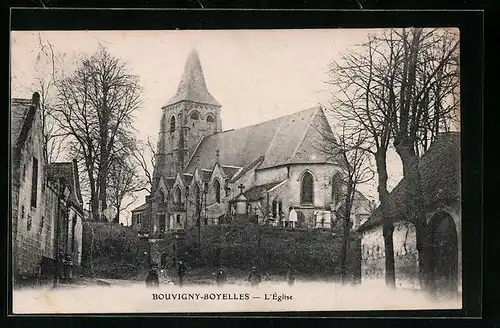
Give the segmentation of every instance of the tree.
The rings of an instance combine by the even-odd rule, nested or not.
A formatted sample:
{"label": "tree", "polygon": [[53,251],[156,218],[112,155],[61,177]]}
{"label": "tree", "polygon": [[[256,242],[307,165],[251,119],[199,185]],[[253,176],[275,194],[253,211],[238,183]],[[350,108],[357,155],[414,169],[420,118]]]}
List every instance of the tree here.
{"label": "tree", "polygon": [[448,130],[451,122],[455,120],[458,106],[457,93],[459,86],[459,69],[458,40],[456,35],[452,32],[447,30],[412,28],[413,29],[393,30],[387,35],[382,36],[381,41],[391,45],[395,50],[394,61],[399,64],[387,67],[386,76],[395,76],[395,83],[387,85],[391,93],[398,96],[392,99],[389,105],[396,109],[391,114],[391,127],[394,140],[394,146],[403,164],[403,173],[406,183],[406,198],[409,210],[405,219],[413,223],[416,229],[417,248],[419,259],[419,273],[421,289],[434,289],[429,254],[428,236],[419,163],[420,156],[436,138],[439,132]]}
{"label": "tree", "polygon": [[54,108],[57,98],[55,83],[56,76],[60,70],[62,61],[64,56],[58,53],[50,41],[43,39],[40,33],[38,33],[38,51],[34,67],[34,81],[28,86],[22,86],[23,89],[27,89],[31,93],[38,92],[40,95],[40,111],[42,130],[44,156],[49,163],[59,160],[65,151],[66,141],[69,135],[60,128],[54,118]]}
{"label": "tree", "polygon": [[386,282],[393,286],[395,281],[394,272],[394,253],[392,245],[393,223],[386,211],[388,193],[387,184],[386,154],[391,141],[403,164],[403,173],[406,183],[406,199],[409,209],[405,218],[416,226],[417,245],[421,286],[425,289],[432,287],[432,280],[427,252],[428,246],[425,215],[421,186],[420,172],[418,167],[419,157],[442,130],[448,130],[456,117],[459,63],[458,56],[458,43],[456,35],[447,30],[413,28],[399,30],[391,29],[369,36],[367,42],[360,46],[361,51],[343,55],[342,64],[334,65],[330,73],[334,77],[331,82],[338,88],[334,110],[338,119],[352,123],[355,132],[357,124],[369,133],[372,144],[369,148],[375,156],[379,181],[378,190],[383,219],[386,266]]}
{"label": "tree", "polygon": [[73,155],[83,163],[89,190],[93,217],[97,218],[107,207],[107,188],[109,171],[114,161],[124,150],[130,147],[133,130],[132,125],[133,115],[140,105],[141,90],[137,76],[130,73],[125,63],[110,54],[106,48],[101,45],[98,51],[92,55],[82,54],[75,62],[76,68],[67,76],[63,70],[56,82],[58,101],[55,111],[55,117],[61,129],[71,136],[70,147]]}
{"label": "tree", "polygon": [[[119,223],[120,219],[120,213],[130,207],[137,199],[135,196],[135,192],[143,189],[145,183],[138,173],[138,169],[135,165],[131,158],[124,157],[114,162],[111,166],[109,173],[108,187],[109,189],[108,195],[109,199],[108,203],[116,209],[116,214],[112,221],[115,223]],[[131,198],[131,200],[124,205],[125,198]]]}
{"label": "tree", "polygon": [[[364,130],[358,130],[354,136],[344,122],[337,130],[341,132],[336,135],[325,135],[325,147],[321,150],[331,156],[331,159],[336,160],[341,163],[342,170],[334,176],[332,184],[336,184],[336,195],[333,195],[335,200],[341,194],[343,194],[343,200],[334,212],[339,220],[342,222],[342,243],[340,260],[340,264],[342,283],[348,282],[347,273],[347,267],[346,263],[348,242],[350,237],[351,221],[351,214],[355,196],[359,185],[366,183],[375,177],[370,165],[370,159],[369,154],[365,148],[368,135]],[[339,187],[339,185],[344,187],[343,193]]]}
{"label": "tree", "polygon": [[156,151],[153,142],[149,136],[145,142],[139,141],[134,148],[131,154],[140,170],[142,171],[144,183],[142,188],[136,191],[145,190],[150,194],[152,192],[153,182],[153,175],[155,164]]}
{"label": "tree", "polygon": [[388,178],[387,165],[387,152],[389,148],[391,132],[390,119],[393,109],[386,106],[387,100],[393,97],[384,81],[394,77],[383,75],[385,65],[392,65],[388,60],[383,51],[383,45],[375,35],[369,35],[366,42],[348,52],[342,54],[340,60],[331,64],[328,74],[331,79],[327,82],[334,88],[330,105],[330,109],[334,117],[343,127],[343,133],[345,138],[352,136],[363,136],[363,143],[355,147],[373,155],[377,169],[378,183],[377,187],[382,215],[386,219],[383,224],[383,229],[385,257],[386,286],[395,287],[395,276],[393,236],[394,227],[392,220],[385,215],[389,196],[387,185]]}

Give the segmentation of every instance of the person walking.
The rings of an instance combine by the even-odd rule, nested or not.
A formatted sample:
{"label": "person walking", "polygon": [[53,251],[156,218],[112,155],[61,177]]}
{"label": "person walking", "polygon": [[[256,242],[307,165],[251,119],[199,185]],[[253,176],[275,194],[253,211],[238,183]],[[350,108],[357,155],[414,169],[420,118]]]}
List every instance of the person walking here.
{"label": "person walking", "polygon": [[250,272],[247,278],[247,281],[249,281],[251,286],[256,287],[258,286],[261,281],[261,275],[257,268],[254,265],[250,271]]}
{"label": "person walking", "polygon": [[227,280],[226,274],[223,268],[221,267],[217,273],[216,278],[216,282],[218,286],[222,286]]}
{"label": "person walking", "polygon": [[184,277],[187,269],[186,266],[182,260],[180,261],[179,262],[177,272],[179,280],[179,286],[183,287]]}
{"label": "person walking", "polygon": [[148,288],[152,288],[159,287],[159,279],[158,275],[156,271],[152,266],[149,271],[148,275],[146,278],[146,287]]}

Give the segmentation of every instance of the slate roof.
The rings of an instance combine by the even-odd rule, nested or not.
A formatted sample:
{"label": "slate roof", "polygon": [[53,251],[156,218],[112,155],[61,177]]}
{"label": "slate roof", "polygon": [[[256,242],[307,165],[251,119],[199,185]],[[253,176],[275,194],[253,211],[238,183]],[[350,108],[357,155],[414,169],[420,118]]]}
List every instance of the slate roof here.
{"label": "slate roof", "polygon": [[[419,164],[422,182],[422,189],[424,197],[424,205],[428,206],[440,201],[455,200],[459,201],[461,194],[461,170],[460,133],[456,132],[448,132],[440,135],[422,156]],[[404,177],[393,190],[389,196],[387,215],[396,220],[405,215],[409,210],[405,201],[406,187],[406,182]],[[378,207],[364,224],[359,227],[358,231],[363,231],[383,223],[380,207]]]}
{"label": "slate roof", "polygon": [[11,101],[11,121],[10,125],[11,143],[11,147],[15,146],[21,133],[22,127],[27,116],[29,108],[32,103],[31,99],[27,99],[13,98]]}
{"label": "slate roof", "polygon": [[214,166],[216,159],[213,155],[216,149],[220,149],[219,158],[221,165],[228,165],[246,167],[262,156],[264,159],[259,168],[267,168],[286,164],[313,163],[323,163],[328,162],[325,153],[318,150],[324,139],[322,134],[332,134],[331,130],[321,107],[314,107],[285,116],[243,128],[218,133],[204,138],[190,160],[186,169],[187,172],[193,172],[196,167],[209,169]]}
{"label": "slate roof", "polygon": [[175,178],[171,177],[164,177],[164,181],[167,188],[170,189],[172,188],[175,182]]}
{"label": "slate roof", "polygon": [[264,197],[264,193],[270,190],[281,183],[287,180],[281,180],[283,181],[279,181],[260,185],[254,186],[249,189],[243,193],[247,200],[252,201],[260,200]]}
{"label": "slate roof", "polygon": [[184,173],[183,175],[185,182],[189,185],[193,179],[193,175],[192,174],[188,174]]}
{"label": "slate roof", "polygon": [[131,210],[131,213],[143,211],[147,209],[148,205],[149,204],[145,203]]}
{"label": "slate roof", "polygon": [[75,161],[71,162],[59,162],[51,163],[47,165],[47,172],[48,178],[54,181],[58,181],[60,178],[64,179],[67,184],[72,191],[71,196],[73,201],[77,204],[82,204],[83,202],[80,186],[79,184],[78,169]]}
{"label": "slate roof", "polygon": [[227,166],[222,165],[222,170],[223,168],[224,172],[229,179],[230,179],[241,169],[243,168],[239,167]]}
{"label": "slate roof", "polygon": [[212,175],[212,170],[204,169],[200,171],[200,176],[204,182],[209,181]]}
{"label": "slate roof", "polygon": [[206,104],[221,106],[219,102],[210,94],[206,85],[204,76],[198,53],[196,49],[193,49],[189,54],[187,59],[182,77],[176,93],[165,105],[166,106],[174,104],[181,101],[189,101]]}

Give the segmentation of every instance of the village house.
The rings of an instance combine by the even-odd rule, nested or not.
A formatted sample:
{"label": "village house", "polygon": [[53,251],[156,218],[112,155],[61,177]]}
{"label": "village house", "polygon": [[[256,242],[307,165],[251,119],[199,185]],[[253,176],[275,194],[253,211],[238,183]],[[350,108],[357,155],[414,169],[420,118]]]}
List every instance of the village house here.
{"label": "village house", "polygon": [[[309,108],[289,115],[242,128],[224,131],[222,127],[221,105],[208,91],[197,51],[193,49],[188,56],[177,92],[162,108],[158,147],[151,194],[146,197],[146,202],[132,211],[133,225],[140,232],[161,237],[164,232],[191,228],[197,226],[252,222],[262,224],[289,226],[290,209],[295,209],[297,220],[293,227],[311,229],[332,226],[332,211],[341,205],[344,187],[338,183],[338,176],[342,171],[341,156],[333,157],[325,152],[325,136],[332,136],[332,130],[322,107]],[[356,201],[369,202],[365,197],[358,197]]]}
{"label": "village house", "polygon": [[[12,231],[11,235],[13,276],[15,284],[40,282],[42,280],[54,275],[54,269],[58,266],[61,277],[72,277],[67,268],[78,267],[81,262],[82,228],[81,196],[79,190],[76,163],[60,163],[48,164],[45,156],[39,94],[35,93],[31,99],[11,99],[11,213]],[[60,175],[55,167],[70,169]],[[60,261],[56,262],[58,255]]]}
{"label": "village house", "polygon": [[[462,287],[462,256],[461,231],[460,136],[459,132],[448,132],[440,135],[422,156],[419,163],[427,222],[427,226],[431,256],[430,263],[437,289],[449,291],[461,291]],[[405,195],[405,179],[402,179],[390,194],[387,211],[387,216],[393,219],[394,225],[393,241],[394,245],[396,280],[396,286],[406,288],[420,288],[418,255],[416,247],[416,234],[414,225],[404,219],[409,211]],[[364,282],[372,281],[385,284],[385,263],[384,240],[382,230],[383,217],[378,207],[366,222],[360,226],[358,230],[362,235],[362,278]]]}

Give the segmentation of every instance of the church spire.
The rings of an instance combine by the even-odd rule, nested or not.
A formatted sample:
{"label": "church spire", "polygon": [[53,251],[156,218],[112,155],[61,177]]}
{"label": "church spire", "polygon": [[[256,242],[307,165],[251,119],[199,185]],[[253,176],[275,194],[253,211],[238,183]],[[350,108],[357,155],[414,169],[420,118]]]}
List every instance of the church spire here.
{"label": "church spire", "polygon": [[192,49],[188,56],[185,64],[184,71],[177,92],[173,98],[171,98],[165,106],[171,105],[181,101],[190,101],[217,106],[221,106],[219,102],[211,95],[207,88],[201,64],[198,53],[196,49]]}

